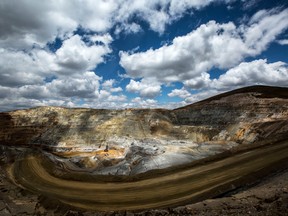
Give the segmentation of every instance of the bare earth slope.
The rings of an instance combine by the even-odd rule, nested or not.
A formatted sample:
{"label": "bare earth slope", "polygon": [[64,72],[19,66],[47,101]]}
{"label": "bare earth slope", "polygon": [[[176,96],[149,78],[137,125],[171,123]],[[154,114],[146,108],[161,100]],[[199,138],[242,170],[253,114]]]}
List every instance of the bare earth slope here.
{"label": "bare earth slope", "polygon": [[13,183],[24,189],[51,199],[58,200],[63,206],[68,205],[89,210],[114,210],[119,211],[169,207],[198,201],[225,193],[236,187],[240,187],[272,172],[285,167],[288,156],[288,88],[253,86],[222,94],[191,105],[173,110],[153,109],[102,110],[84,109],[70,109],[58,107],[44,107],[0,113],[0,131],[1,165]]}

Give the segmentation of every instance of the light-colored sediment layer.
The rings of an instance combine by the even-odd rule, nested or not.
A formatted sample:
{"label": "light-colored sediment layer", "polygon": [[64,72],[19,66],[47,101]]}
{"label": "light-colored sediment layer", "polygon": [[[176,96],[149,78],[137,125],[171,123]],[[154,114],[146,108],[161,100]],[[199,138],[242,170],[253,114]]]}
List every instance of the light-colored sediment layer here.
{"label": "light-colored sediment layer", "polygon": [[62,163],[62,167],[66,167],[70,170],[86,171],[94,174],[111,175],[134,175],[152,170],[156,170],[183,164],[187,163],[210,156],[220,153],[238,145],[234,142],[217,142],[213,141],[202,143],[196,143],[185,140],[162,140],[158,139],[150,140],[137,140],[130,138],[119,138],[115,137],[109,141],[114,144],[109,145],[109,150],[105,150],[105,146],[100,150],[96,147],[95,149],[86,147],[76,149],[65,151],[59,151],[55,150],[54,154],[61,157],[54,157],[52,154],[48,155],[53,161],[57,161],[57,163]]}

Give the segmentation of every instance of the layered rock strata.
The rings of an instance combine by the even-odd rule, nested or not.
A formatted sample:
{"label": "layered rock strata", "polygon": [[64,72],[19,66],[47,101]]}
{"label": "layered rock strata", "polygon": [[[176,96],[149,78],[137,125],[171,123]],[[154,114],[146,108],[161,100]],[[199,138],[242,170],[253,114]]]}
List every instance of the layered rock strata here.
{"label": "layered rock strata", "polygon": [[225,93],[191,105],[173,110],[155,109],[98,110],[90,109],[71,109],[59,107],[44,107],[0,113],[0,144],[4,146],[37,147],[52,153],[48,157],[72,170],[79,170],[84,169],[94,174],[133,175],[151,170],[169,167],[186,163],[220,153],[239,145],[257,143],[261,142],[266,143],[282,140],[288,138],[288,94],[287,88],[256,86]]}

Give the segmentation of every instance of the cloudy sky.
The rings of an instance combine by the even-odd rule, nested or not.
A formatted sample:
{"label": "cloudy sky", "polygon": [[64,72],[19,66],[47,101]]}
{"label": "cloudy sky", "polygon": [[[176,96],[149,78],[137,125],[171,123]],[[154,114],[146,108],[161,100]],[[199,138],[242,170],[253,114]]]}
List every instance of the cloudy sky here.
{"label": "cloudy sky", "polygon": [[0,0],[0,111],[48,105],[74,107],[110,108],[145,107],[157,107],[172,108],[186,105],[222,92],[245,86],[259,84],[288,87],[288,0],[273,1],[269,0],[145,0],[51,0],[47,1],[31,0]]}

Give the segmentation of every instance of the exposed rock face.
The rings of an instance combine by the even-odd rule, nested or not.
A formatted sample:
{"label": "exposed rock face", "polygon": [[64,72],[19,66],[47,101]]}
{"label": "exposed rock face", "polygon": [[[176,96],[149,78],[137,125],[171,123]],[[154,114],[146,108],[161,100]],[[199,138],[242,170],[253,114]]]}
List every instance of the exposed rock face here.
{"label": "exposed rock face", "polygon": [[[108,174],[129,175],[185,163],[225,151],[239,144],[248,144],[256,142],[265,142],[281,140],[288,137],[288,89],[284,88],[258,86],[241,89],[213,97],[209,99],[181,108],[173,110],[155,109],[98,110],[88,109],[70,109],[58,107],[41,107],[4,113],[0,113],[0,144],[7,146],[38,146],[50,151],[59,156],[69,158],[64,162],[72,169],[84,168],[100,174]],[[55,156],[55,160],[65,161]]]}
{"label": "exposed rock face", "polygon": [[[176,206],[211,198],[260,179],[271,172],[287,167],[288,125],[288,88],[282,88],[257,86],[237,90],[216,96],[191,105],[173,110],[153,109],[102,110],[86,109],[70,109],[58,107],[44,107],[0,113],[0,215],[40,215],[48,213],[63,215],[98,215],[93,212],[80,211],[77,207],[89,210],[115,210],[111,214],[133,214],[133,212],[116,212],[119,211],[134,210],[154,208]],[[214,201],[208,201],[183,207],[158,210],[146,210],[138,213],[157,215],[168,214],[182,215],[191,214],[215,214],[250,211],[254,213],[266,211],[272,214],[287,210],[287,193],[286,189],[280,192],[275,189],[261,198],[254,190],[253,196],[257,195],[255,199],[248,194],[242,194]],[[265,205],[266,195],[271,202]],[[229,208],[222,212],[223,206]],[[244,203],[252,201],[253,205]],[[287,174],[282,182],[286,182]],[[7,181],[7,176],[13,181]],[[278,210],[273,210],[276,204]]]}

